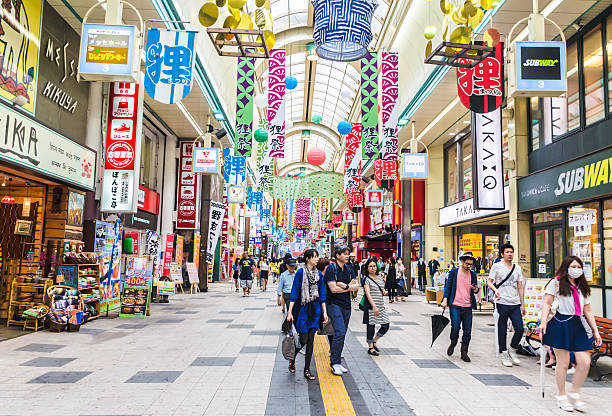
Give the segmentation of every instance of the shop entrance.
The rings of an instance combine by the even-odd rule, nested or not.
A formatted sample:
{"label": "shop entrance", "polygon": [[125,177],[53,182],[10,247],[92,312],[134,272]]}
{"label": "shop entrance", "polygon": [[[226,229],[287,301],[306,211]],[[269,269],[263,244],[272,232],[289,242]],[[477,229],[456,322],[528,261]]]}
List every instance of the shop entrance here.
{"label": "shop entrance", "polygon": [[562,225],[560,224],[547,224],[546,226],[534,227],[532,230],[532,237],[534,254],[533,257],[535,265],[534,269],[536,278],[551,278],[560,265],[564,256],[563,235]]}

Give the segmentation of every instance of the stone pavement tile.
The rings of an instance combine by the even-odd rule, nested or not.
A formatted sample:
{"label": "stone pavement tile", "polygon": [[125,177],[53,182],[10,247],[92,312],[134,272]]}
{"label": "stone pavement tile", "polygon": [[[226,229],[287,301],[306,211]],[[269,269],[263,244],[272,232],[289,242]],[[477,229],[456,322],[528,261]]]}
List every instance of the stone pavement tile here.
{"label": "stone pavement tile", "polygon": [[94,335],[102,333],[106,331],[107,330],[95,328],[87,328],[81,327],[79,330],[78,334],[89,334]]}
{"label": "stone pavement tile", "polygon": [[248,354],[267,353],[275,354],[277,350],[277,346],[244,346],[240,351],[240,353],[244,354]]}
{"label": "stone pavement tile", "polygon": [[180,310],[175,312],[176,314],[187,315],[194,315],[199,313],[201,311],[193,310]]}
{"label": "stone pavement tile", "polygon": [[231,367],[236,359],[235,357],[197,357],[191,364],[191,366],[229,366]]}
{"label": "stone pavement tile", "polygon": [[470,374],[475,378],[482,382],[484,384],[488,386],[523,386],[527,387],[532,386],[527,383],[513,375],[505,374]]}
{"label": "stone pavement tile", "polygon": [[148,325],[146,324],[122,324],[117,326],[114,328],[127,329],[141,329],[146,327]]}
{"label": "stone pavement tile", "polygon": [[420,325],[416,322],[408,321],[393,321],[392,324],[393,325],[411,326],[415,326]]}
{"label": "stone pavement tile", "polygon": [[394,326],[394,324],[396,323],[392,322],[390,327],[389,330],[402,330],[402,328],[398,326]]}
{"label": "stone pavement tile", "polygon": [[182,373],[182,371],[140,371],[135,374],[129,379],[124,382],[126,383],[173,383]]}
{"label": "stone pavement tile", "polygon": [[231,310],[227,311],[220,311],[219,314],[237,314],[235,315],[240,314],[242,313],[242,311],[238,311]]}
{"label": "stone pavement tile", "polygon": [[186,308],[182,307],[164,307],[164,308],[160,310],[165,311],[172,311],[183,310]]}
{"label": "stone pavement tile", "polygon": [[61,367],[72,361],[76,360],[76,358],[67,358],[45,357],[38,357],[33,359],[26,362],[20,364],[21,366],[40,367]]}
{"label": "stone pavement tile", "polygon": [[179,416],[201,416],[203,415],[208,404],[204,405],[191,405],[185,404],[187,405],[182,405],[176,408],[174,415]]}
{"label": "stone pavement tile", "polygon": [[232,319],[210,319],[205,322],[209,323],[230,323],[234,320]]}
{"label": "stone pavement tile", "polygon": [[379,347],[380,349],[380,355],[405,355],[404,351],[403,353],[399,348],[385,348]]}
{"label": "stone pavement tile", "polygon": [[28,384],[66,384],[75,383],[92,373],[88,371],[52,371],[44,374],[34,379],[29,381]]}
{"label": "stone pavement tile", "polygon": [[250,335],[264,336],[277,336],[279,335],[279,331],[277,330],[252,330],[250,333]]}
{"label": "stone pavement tile", "polygon": [[160,323],[176,324],[184,321],[184,319],[161,319],[155,322]]}
{"label": "stone pavement tile", "polygon": [[493,333],[495,331],[494,328],[486,327],[484,328],[476,328],[480,331],[489,333]]}
{"label": "stone pavement tile", "polygon": [[446,359],[437,360],[431,359],[433,360],[427,359],[413,359],[412,361],[420,368],[433,368],[456,369],[460,368],[452,362]]}
{"label": "stone pavement tile", "polygon": [[255,328],[255,325],[253,324],[231,324],[226,327],[226,328],[231,329],[250,329]]}
{"label": "stone pavement tile", "polygon": [[32,343],[34,344],[29,344],[15,350],[17,351],[40,352],[53,352],[59,350],[67,345],[51,344],[44,344]]}
{"label": "stone pavement tile", "polygon": [[245,308],[245,310],[265,310],[265,308],[263,307],[249,307]]}

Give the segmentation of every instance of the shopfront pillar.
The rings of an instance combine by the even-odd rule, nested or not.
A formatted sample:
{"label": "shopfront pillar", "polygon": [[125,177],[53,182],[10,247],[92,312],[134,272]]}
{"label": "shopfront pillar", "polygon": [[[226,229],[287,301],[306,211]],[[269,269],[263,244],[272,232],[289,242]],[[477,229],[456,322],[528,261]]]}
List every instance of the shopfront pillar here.
{"label": "shopfront pillar", "polygon": [[[405,271],[407,278],[407,282],[412,282],[411,269],[411,224],[412,214],[411,210],[412,204],[412,180],[404,180],[401,187],[402,193],[401,205],[402,207],[402,224],[401,228],[402,238],[402,251],[401,256],[405,266]],[[411,284],[406,284],[406,294],[411,295]]]}
{"label": "shopfront pillar", "polygon": [[508,107],[513,109],[513,118],[508,124],[508,136],[509,159],[506,163],[509,174],[509,211],[510,241],[515,249],[515,258],[526,277],[532,277],[531,268],[531,237],[529,215],[518,213],[518,179],[529,174],[528,155],[528,100],[523,98],[508,99]]}
{"label": "shopfront pillar", "polygon": [[444,155],[443,144],[429,147],[428,174],[425,190],[425,226],[423,232],[423,237],[425,249],[422,252],[422,258],[427,262],[432,259],[437,259],[443,267],[451,261],[453,256],[452,241],[452,232],[450,227],[440,227],[440,208],[445,206],[445,200]]}
{"label": "shopfront pillar", "polygon": [[352,244],[353,236],[353,224],[349,223],[348,225],[347,223],[347,245],[352,254],[353,251],[353,242]]}
{"label": "shopfront pillar", "polygon": [[173,213],[176,203],[177,177],[176,178],[177,154],[177,137],[169,134],[166,138],[164,158],[163,166],[164,166],[163,188],[161,192],[162,197],[161,204],[161,226],[160,224],[161,235],[165,235],[174,231],[173,217]]}

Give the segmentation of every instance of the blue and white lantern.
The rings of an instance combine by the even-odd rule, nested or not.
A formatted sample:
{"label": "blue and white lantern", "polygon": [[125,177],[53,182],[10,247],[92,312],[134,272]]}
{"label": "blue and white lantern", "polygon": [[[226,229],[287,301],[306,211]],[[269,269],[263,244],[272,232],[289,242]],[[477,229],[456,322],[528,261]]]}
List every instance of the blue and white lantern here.
{"label": "blue and white lantern", "polygon": [[314,37],[317,53],[321,58],[336,61],[341,61],[345,62],[358,60],[365,56],[373,36],[371,30],[371,20],[374,12],[378,5],[377,0],[312,0],[314,11]]}

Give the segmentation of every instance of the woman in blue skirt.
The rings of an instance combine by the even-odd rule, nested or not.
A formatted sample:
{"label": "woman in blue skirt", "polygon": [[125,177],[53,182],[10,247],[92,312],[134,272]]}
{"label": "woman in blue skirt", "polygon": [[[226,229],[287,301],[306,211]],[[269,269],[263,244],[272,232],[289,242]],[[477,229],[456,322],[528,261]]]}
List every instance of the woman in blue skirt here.
{"label": "woman in blue skirt", "polygon": [[[559,407],[565,411],[577,410],[583,412],[587,410],[586,403],[580,399],[579,391],[588,373],[590,365],[590,352],[593,348],[593,344],[599,346],[602,342],[590,304],[590,289],[584,274],[582,260],[575,256],[567,256],[560,265],[555,277],[548,282],[545,288],[545,295],[543,300],[540,330],[543,335],[543,344],[553,348],[557,360],[556,373],[556,380],[558,389],[557,402]],[[576,369],[572,386],[566,394],[566,381],[567,371],[570,360],[570,352],[574,352],[576,360]],[[549,321],[549,313],[555,299],[559,303],[555,315]]]}

